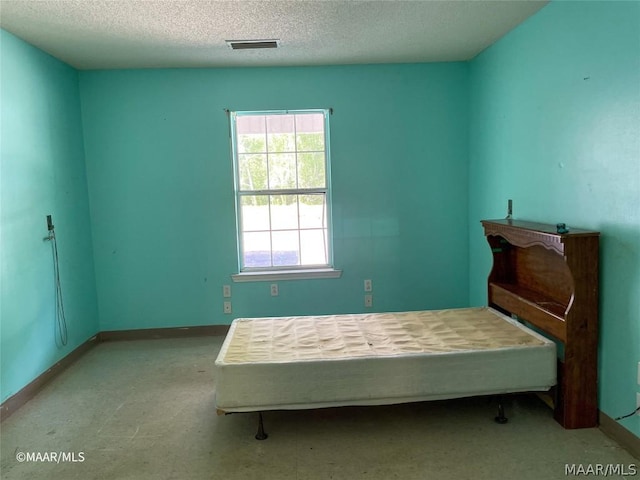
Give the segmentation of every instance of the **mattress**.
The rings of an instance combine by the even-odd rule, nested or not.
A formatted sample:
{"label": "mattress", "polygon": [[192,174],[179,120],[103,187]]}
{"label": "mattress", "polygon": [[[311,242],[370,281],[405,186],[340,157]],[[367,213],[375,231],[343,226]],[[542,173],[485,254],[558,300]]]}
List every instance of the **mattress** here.
{"label": "mattress", "polygon": [[490,307],[445,310],[320,316],[241,318],[233,321],[216,361],[216,408],[222,412],[242,412],[283,409],[299,409],[354,405],[376,405],[526,391],[546,391],[556,383],[556,352],[554,343]]}

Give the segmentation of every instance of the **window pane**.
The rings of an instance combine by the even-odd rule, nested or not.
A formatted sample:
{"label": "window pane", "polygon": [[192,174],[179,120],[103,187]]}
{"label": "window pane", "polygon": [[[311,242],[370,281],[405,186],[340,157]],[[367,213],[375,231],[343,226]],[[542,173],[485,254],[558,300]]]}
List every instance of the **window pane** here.
{"label": "window pane", "polygon": [[268,137],[268,151],[271,153],[287,153],[295,151],[294,134],[270,134]]}
{"label": "window pane", "polygon": [[300,228],[322,228],[326,227],[326,213],[325,194],[313,194],[311,195],[301,195],[299,198],[299,216]]}
{"label": "window pane", "polygon": [[266,119],[265,115],[238,115],[236,118],[236,131],[238,135],[251,134],[260,134],[264,135],[266,132],[266,125],[265,121]]}
{"label": "window pane", "polygon": [[324,133],[324,114],[320,113],[298,113],[295,117],[296,132],[301,133]]}
{"label": "window pane", "polygon": [[242,135],[238,136],[237,145],[238,153],[266,153],[266,137],[263,135]]}
{"label": "window pane", "polygon": [[274,154],[268,156],[269,166],[269,189],[283,189],[296,188],[296,173],[295,154]]}
{"label": "window pane", "polygon": [[271,197],[271,218],[272,230],[298,229],[298,216],[297,195],[275,195]]}
{"label": "window pane", "polygon": [[244,267],[271,267],[271,251],[270,232],[255,232],[253,233],[243,233],[242,238],[243,250],[243,261]]}
{"label": "window pane", "polygon": [[301,250],[301,265],[327,265],[327,251],[326,230],[322,229],[313,230],[304,230],[300,231]]}
{"label": "window pane", "polygon": [[298,184],[300,188],[308,188],[325,187],[325,161],[324,153],[300,153],[298,156]]}
{"label": "window pane", "polygon": [[295,152],[294,115],[270,115],[266,117],[267,127],[268,152]]}
{"label": "window pane", "polygon": [[265,116],[261,115],[256,116],[237,116],[236,121],[237,149],[239,153],[261,153],[266,152],[266,131]]}
{"label": "window pane", "polygon": [[315,152],[324,151],[324,133],[315,133],[311,134],[305,133],[298,133],[296,138],[297,142],[297,149],[299,152],[308,151],[313,151]]}
{"label": "window pane", "polygon": [[269,211],[269,203],[268,196],[265,195],[261,196],[242,196],[240,201],[241,209],[242,229],[244,232],[251,231],[259,231],[270,230]]}
{"label": "window pane", "polygon": [[240,190],[260,190],[267,189],[267,159],[266,155],[238,154],[238,165],[240,180]]}
{"label": "window pane", "polygon": [[298,231],[274,231],[272,234],[273,266],[290,266],[299,265],[300,250],[299,245]]}
{"label": "window pane", "polygon": [[297,114],[295,118],[296,134],[296,143],[298,151],[324,151],[324,114]]}

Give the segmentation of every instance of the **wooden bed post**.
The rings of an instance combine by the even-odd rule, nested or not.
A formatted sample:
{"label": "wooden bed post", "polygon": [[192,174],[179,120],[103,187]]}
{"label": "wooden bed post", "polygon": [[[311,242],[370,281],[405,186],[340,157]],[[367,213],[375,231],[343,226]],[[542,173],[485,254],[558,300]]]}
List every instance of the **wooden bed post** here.
{"label": "wooden bed post", "polygon": [[566,316],[566,335],[564,361],[559,361],[558,403],[555,409],[555,419],[567,428],[597,427],[598,420],[597,399],[598,298],[598,256],[599,240],[598,236],[583,238],[565,238],[565,260],[573,275],[574,285],[574,297]]}

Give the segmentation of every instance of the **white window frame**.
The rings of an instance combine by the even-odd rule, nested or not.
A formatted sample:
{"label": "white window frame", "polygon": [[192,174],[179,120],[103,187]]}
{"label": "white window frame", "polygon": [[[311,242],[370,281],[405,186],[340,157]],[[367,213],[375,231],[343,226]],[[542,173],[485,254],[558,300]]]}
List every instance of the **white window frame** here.
{"label": "white window frame", "polygon": [[[336,278],[341,275],[341,271],[334,268],[333,261],[333,233],[331,211],[331,176],[329,120],[331,109],[306,109],[300,110],[229,111],[230,131],[230,138],[233,166],[236,218],[237,251],[238,257],[238,274],[233,274],[232,278],[235,282],[289,280],[311,278]],[[239,158],[237,144],[236,121],[239,116],[292,115],[311,113],[324,115],[324,151],[325,173],[325,186],[321,188],[268,189],[254,190],[242,190],[240,182]],[[300,265],[257,267],[245,267],[243,263],[244,253],[242,235],[243,230],[241,200],[244,195],[260,195],[275,196],[284,194],[304,195],[309,194],[323,194],[326,207],[326,247],[327,263],[318,265]],[[298,224],[298,232],[303,231]],[[273,234],[270,224],[269,231]]]}

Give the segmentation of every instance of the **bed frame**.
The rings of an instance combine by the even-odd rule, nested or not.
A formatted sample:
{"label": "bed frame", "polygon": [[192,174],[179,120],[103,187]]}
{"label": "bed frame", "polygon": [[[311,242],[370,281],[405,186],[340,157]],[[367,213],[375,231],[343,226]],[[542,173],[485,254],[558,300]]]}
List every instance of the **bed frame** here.
{"label": "bed frame", "polygon": [[[481,222],[493,256],[493,265],[488,278],[488,307],[515,318],[522,323],[555,341],[558,353],[556,386],[551,389],[548,401],[554,411],[554,417],[565,429],[596,427],[598,418],[597,403],[598,281],[598,261],[599,233],[585,230],[568,229],[563,225],[551,225],[505,219],[501,220],[485,220]],[[257,440],[267,438],[263,426],[262,415],[259,411]],[[499,399],[497,422],[507,422]],[[232,412],[218,409],[219,414]]]}
{"label": "bed frame", "polygon": [[597,398],[598,291],[598,268],[599,232],[565,228],[563,224],[551,225],[507,219],[481,221],[493,255],[493,267],[488,278],[488,300],[489,306],[515,316],[524,322],[554,339],[559,347],[558,382],[552,393],[551,402],[556,420],[566,429],[596,427],[598,421]]}

